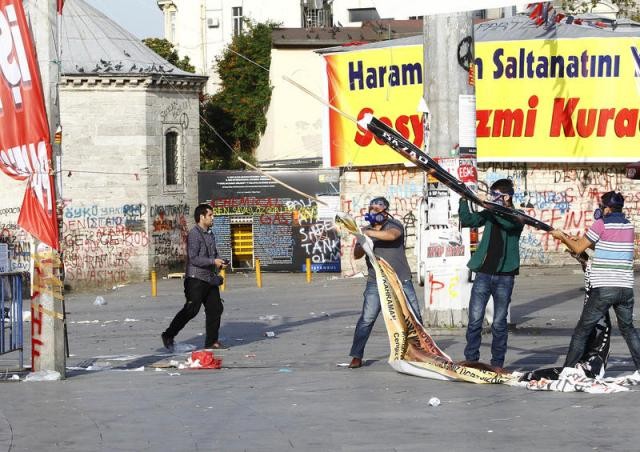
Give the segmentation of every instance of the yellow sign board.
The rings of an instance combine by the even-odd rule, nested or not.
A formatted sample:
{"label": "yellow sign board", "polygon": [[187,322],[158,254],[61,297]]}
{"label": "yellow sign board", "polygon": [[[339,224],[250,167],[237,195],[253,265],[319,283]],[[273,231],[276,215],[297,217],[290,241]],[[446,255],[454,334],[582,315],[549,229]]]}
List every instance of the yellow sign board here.
{"label": "yellow sign board", "polygon": [[640,37],[582,38],[570,39],[480,42],[476,43],[476,83],[477,155],[479,161],[596,162],[619,162],[636,161],[640,152],[639,108],[640,104]]}
{"label": "yellow sign board", "polygon": [[[423,49],[423,45],[413,45],[354,51],[325,55],[328,83],[328,101],[339,110],[359,119],[369,112],[396,130],[419,147],[423,146],[423,132],[422,115],[417,110],[420,100],[423,95]],[[381,165],[407,162],[404,158],[378,140],[369,132],[333,110],[329,110],[328,145],[325,145],[324,164],[332,167],[349,166]]]}

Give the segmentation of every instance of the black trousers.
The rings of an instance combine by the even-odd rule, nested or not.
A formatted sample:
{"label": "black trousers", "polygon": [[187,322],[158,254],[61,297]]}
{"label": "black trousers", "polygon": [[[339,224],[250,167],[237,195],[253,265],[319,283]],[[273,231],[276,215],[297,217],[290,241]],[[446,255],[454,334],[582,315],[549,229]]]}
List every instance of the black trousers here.
{"label": "black trousers", "polygon": [[198,314],[201,305],[204,305],[206,320],[206,335],[204,348],[208,348],[218,341],[218,337],[223,307],[218,286],[214,286],[195,278],[186,278],[184,283],[186,302],[182,309],[178,312],[165,332],[169,337],[173,338],[183,329],[186,324]]}

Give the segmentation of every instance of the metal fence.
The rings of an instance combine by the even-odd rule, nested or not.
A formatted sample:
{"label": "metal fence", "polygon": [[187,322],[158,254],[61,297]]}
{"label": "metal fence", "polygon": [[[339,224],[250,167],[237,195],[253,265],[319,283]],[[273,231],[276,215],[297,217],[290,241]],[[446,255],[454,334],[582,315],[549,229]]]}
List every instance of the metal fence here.
{"label": "metal fence", "polygon": [[23,273],[0,273],[0,355],[18,351],[19,357],[19,368],[23,369],[23,332],[22,305]]}

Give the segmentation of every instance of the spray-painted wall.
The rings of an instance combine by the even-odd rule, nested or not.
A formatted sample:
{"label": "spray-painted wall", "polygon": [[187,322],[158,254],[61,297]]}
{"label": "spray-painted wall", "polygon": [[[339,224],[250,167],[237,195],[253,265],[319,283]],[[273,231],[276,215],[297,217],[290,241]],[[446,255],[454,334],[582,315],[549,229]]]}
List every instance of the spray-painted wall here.
{"label": "spray-painted wall", "polygon": [[[86,111],[87,88],[69,83],[62,91],[61,114],[63,118],[74,117],[75,121],[66,120],[64,129],[63,168],[69,168],[71,176],[66,178],[63,171],[63,198],[65,202],[63,232],[65,283],[73,287],[107,287],[148,278],[150,270],[155,269],[161,273],[182,268],[186,251],[186,239],[191,210],[197,199],[196,173],[199,167],[199,139],[198,98],[196,92],[178,92],[169,85],[144,84],[118,88],[111,85],[91,89],[92,104],[101,107]],[[170,131],[178,135],[178,184],[166,185],[165,136]],[[98,174],[84,171],[98,170]]]}
{"label": "spray-painted wall", "polygon": [[[614,190],[622,192],[625,198],[624,214],[636,225],[636,262],[640,261],[640,181],[625,178],[624,164],[582,164],[564,163],[560,164],[542,163],[494,163],[490,164],[479,164],[479,186],[490,185],[496,180],[505,177],[514,180],[516,190],[514,201],[516,207],[554,227],[575,235],[584,233],[593,222],[593,211],[597,206],[601,195],[608,191]],[[575,260],[569,257],[564,251],[564,247],[547,233],[526,226],[519,245],[522,265],[552,265],[575,264]]]}
{"label": "spray-painted wall", "polygon": [[0,173],[0,184],[3,188],[0,197],[0,243],[7,243],[10,259],[11,271],[24,272],[30,271],[31,257],[31,237],[17,225],[17,221],[20,211],[21,197],[14,197],[12,200],[10,194],[14,191],[10,187],[15,186],[24,189],[24,184],[10,178],[2,173]]}
{"label": "spray-painted wall", "polygon": [[[593,212],[601,195],[610,190],[621,191],[625,197],[624,213],[636,225],[636,264],[640,263],[640,181],[625,178],[624,164],[522,163],[487,163],[478,165],[478,185],[482,191],[499,178],[509,178],[514,180],[516,188],[514,199],[516,207],[554,227],[575,235],[584,233],[593,222]],[[416,219],[419,215],[419,202],[423,195],[424,171],[396,166],[398,167],[375,167],[345,170],[341,178],[341,209],[351,214],[360,221],[365,213],[369,200],[376,196],[385,196],[391,201],[391,213],[404,224],[407,232],[407,256],[414,272],[417,268],[414,253]],[[547,233],[526,226],[520,242],[521,265],[529,266],[575,265],[576,261],[565,252],[563,246]],[[357,261],[353,259],[353,239],[348,237],[342,240],[342,264],[343,274],[350,275],[366,270],[363,260]]]}
{"label": "spray-painted wall", "polygon": [[[423,194],[423,188],[425,180],[425,173],[415,168],[409,168],[399,165],[355,168],[344,171],[341,177],[341,210],[352,215],[358,223],[362,223],[364,214],[368,212],[368,204],[371,199],[380,196],[386,197],[390,203],[390,213],[405,226],[405,231],[407,255],[412,271],[416,271],[416,259],[414,253],[418,210]],[[342,242],[342,259],[341,264],[343,272],[347,276],[366,271],[366,266],[363,259],[357,260],[353,259],[353,248],[355,244],[353,237],[346,237]]]}

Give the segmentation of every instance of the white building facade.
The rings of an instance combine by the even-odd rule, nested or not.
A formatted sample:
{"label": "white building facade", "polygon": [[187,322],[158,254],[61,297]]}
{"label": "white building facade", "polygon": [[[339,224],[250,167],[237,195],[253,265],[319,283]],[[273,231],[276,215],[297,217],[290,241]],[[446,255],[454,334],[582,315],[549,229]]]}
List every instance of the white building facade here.
{"label": "white building facade", "polygon": [[[215,58],[221,55],[224,49],[232,40],[233,36],[241,32],[247,26],[243,23],[245,19],[257,22],[273,21],[283,28],[360,27],[363,21],[383,19],[410,19],[410,17],[380,17],[376,9],[374,0],[156,0],[164,15],[165,38],[173,43],[181,57],[188,56],[199,74],[208,76],[207,92],[212,93],[218,91],[220,81],[217,75]],[[423,0],[409,0],[419,5]]]}

